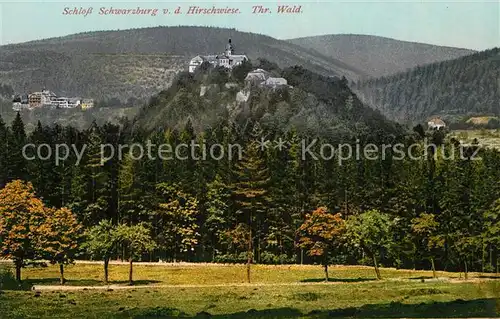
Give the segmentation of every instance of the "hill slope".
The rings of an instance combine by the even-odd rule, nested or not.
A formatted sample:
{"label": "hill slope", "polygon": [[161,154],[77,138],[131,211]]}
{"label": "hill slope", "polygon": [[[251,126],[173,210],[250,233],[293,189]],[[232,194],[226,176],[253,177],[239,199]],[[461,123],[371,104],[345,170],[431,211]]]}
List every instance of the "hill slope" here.
{"label": "hill slope", "polygon": [[403,41],[383,37],[363,35],[340,34],[342,35],[330,35],[307,37],[288,40],[291,43],[299,45],[305,48],[312,49],[324,55],[341,61],[349,65],[355,66],[363,71],[372,77],[376,77],[385,76],[404,71],[407,69],[426,64],[453,59],[466,55],[472,54],[474,51],[470,50]]}
{"label": "hill slope", "polygon": [[379,110],[388,117],[394,120],[406,122],[422,122],[432,115],[438,115],[446,117],[450,120],[456,120],[466,115],[482,114],[500,115],[500,84],[498,75],[500,74],[500,49],[496,48],[450,61],[446,61],[416,68],[410,71],[387,77],[365,81],[358,84],[355,90],[362,101]]}
{"label": "hill slope", "polygon": [[356,79],[365,75],[361,71],[312,50],[266,36],[222,28],[194,27],[157,27],[127,30],[91,32],[0,47],[0,83],[10,84],[16,92],[36,90],[46,87],[59,94],[83,96],[88,96],[100,99],[115,97],[125,100],[129,97],[147,97],[169,86],[176,72],[186,69],[190,59],[196,55],[222,52],[229,38],[233,39],[237,53],[246,53],[250,59],[264,58],[277,63],[282,67],[299,64],[318,73],[329,75],[345,76],[350,79]]}
{"label": "hill slope", "polygon": [[236,80],[234,76],[228,77],[227,73],[217,69],[201,70],[195,74],[180,73],[170,88],[153,97],[148,106],[142,108],[135,120],[136,127],[151,130],[159,128],[173,127],[182,128],[189,120],[195,129],[201,131],[221,124],[234,123],[244,123],[249,120],[258,121],[266,128],[274,132],[286,132],[292,129],[306,134],[326,136],[332,140],[345,141],[355,136],[377,136],[376,132],[395,134],[402,133],[401,127],[390,121],[379,112],[363,105],[347,86],[347,81],[319,75],[299,66],[273,70],[288,80],[289,84],[293,86],[274,89],[250,86]]}

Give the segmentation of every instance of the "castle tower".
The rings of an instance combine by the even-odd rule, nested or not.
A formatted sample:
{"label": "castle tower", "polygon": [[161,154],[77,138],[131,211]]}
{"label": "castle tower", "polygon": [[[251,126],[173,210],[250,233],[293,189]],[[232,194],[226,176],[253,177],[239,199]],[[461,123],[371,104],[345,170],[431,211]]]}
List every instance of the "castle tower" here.
{"label": "castle tower", "polygon": [[234,48],[231,42],[231,40],[229,37],[228,44],[226,46],[225,54],[228,56],[230,56],[234,54]]}

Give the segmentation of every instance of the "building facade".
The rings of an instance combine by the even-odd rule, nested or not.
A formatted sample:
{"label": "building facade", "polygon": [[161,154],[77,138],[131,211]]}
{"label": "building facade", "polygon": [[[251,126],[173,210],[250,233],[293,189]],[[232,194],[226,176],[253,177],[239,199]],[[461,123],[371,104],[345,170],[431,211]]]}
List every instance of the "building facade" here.
{"label": "building facade", "polygon": [[432,118],[434,119],[430,119],[427,124],[428,124],[429,129],[434,129],[439,130],[446,127],[446,125],[444,121],[439,118]]}
{"label": "building facade", "polygon": [[84,110],[90,109],[94,107],[94,103],[93,99],[83,99],[81,103],[81,107],[83,111]]}
{"label": "building facade", "polygon": [[190,60],[188,69],[190,73],[193,73],[202,63],[207,62],[216,67],[220,66],[228,69],[232,69],[234,67],[243,63],[243,62],[248,60],[248,57],[245,55],[240,55],[234,54],[234,47],[230,38],[223,54],[215,55],[199,55]]}
{"label": "building facade", "polygon": [[18,111],[25,109],[31,110],[37,108],[46,107],[54,109],[68,109],[73,108],[80,107],[84,110],[94,107],[93,99],[82,99],[78,97],[59,97],[54,93],[48,90],[44,89],[40,92],[35,92],[25,95],[18,95],[14,96],[13,103],[13,110]]}

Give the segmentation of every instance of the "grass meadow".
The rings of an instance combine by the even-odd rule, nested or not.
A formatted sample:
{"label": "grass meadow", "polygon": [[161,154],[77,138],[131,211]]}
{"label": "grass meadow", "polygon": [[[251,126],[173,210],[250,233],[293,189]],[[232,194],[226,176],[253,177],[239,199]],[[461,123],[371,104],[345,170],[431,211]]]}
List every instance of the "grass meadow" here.
{"label": "grass meadow", "polygon": [[134,286],[127,286],[128,268],[126,264],[110,264],[110,285],[104,286],[102,282],[102,265],[79,263],[67,267],[65,273],[68,283],[61,289],[58,285],[58,268],[54,266],[23,269],[23,280],[35,286],[33,291],[2,291],[0,295],[0,318],[175,318],[179,317],[214,318],[308,318],[359,317],[497,317],[500,313],[500,278],[486,274],[472,273],[466,282],[458,273],[438,272],[438,280],[433,280],[431,272],[381,268],[383,281],[376,281],[373,269],[369,267],[355,266],[331,266],[329,283],[323,282],[323,271],[321,267],[312,265],[272,266],[252,265],[252,284],[246,284],[245,265],[180,264],[134,265]]}
{"label": "grass meadow", "polygon": [[455,130],[450,133],[449,138],[454,138],[460,141],[465,144],[469,144],[473,143],[474,139],[475,139],[482,145],[487,148],[493,148],[500,149],[500,130],[482,129],[472,129],[470,130]]}

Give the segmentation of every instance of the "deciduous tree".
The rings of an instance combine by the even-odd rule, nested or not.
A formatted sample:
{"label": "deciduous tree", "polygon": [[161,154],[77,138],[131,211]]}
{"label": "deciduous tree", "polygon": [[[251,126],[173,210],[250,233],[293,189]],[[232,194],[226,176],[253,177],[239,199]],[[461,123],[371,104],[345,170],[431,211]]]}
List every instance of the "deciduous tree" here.
{"label": "deciduous tree", "polygon": [[31,183],[18,180],[14,180],[6,185],[0,192],[0,255],[13,260],[16,268],[16,280],[21,281],[21,268],[25,266],[25,262],[30,259],[36,259],[40,257],[36,249],[36,243],[40,235],[40,226],[45,222],[46,208],[40,199],[36,197],[35,192]]}
{"label": "deciduous tree", "polygon": [[436,221],[434,214],[422,213],[419,217],[412,219],[412,231],[415,236],[420,243],[422,248],[425,250],[424,255],[426,257],[430,260],[433,273],[433,277],[436,278],[436,272],[434,260],[434,250],[438,248],[442,248],[445,242],[444,237],[439,235],[438,232],[439,222]]}
{"label": "deciduous tree", "polygon": [[158,191],[162,194],[163,197],[156,212],[157,218],[158,231],[162,239],[161,241],[167,250],[173,253],[174,261],[178,253],[184,254],[189,251],[192,251],[197,244],[200,236],[199,231],[199,227],[197,220],[199,216],[198,201],[193,197],[181,191],[177,187],[162,183],[157,186]]}
{"label": "deciduous tree", "polygon": [[43,223],[39,228],[37,242],[37,248],[43,257],[47,258],[52,263],[59,265],[60,273],[60,284],[65,284],[64,271],[64,265],[72,263],[79,250],[78,246],[82,238],[83,232],[83,227],[77,220],[74,214],[67,208],[55,209],[47,209],[46,217]]}
{"label": "deciduous tree", "polygon": [[116,251],[117,237],[115,231],[115,226],[108,220],[101,220],[98,224],[88,229],[85,235],[86,236],[86,240],[82,247],[93,258],[104,260],[104,281],[107,285],[109,276],[108,268],[110,259]]}
{"label": "deciduous tree", "polygon": [[153,239],[151,238],[149,229],[142,223],[136,225],[130,226],[122,224],[117,226],[115,232],[117,240],[122,243],[127,247],[129,256],[129,284],[133,286],[133,259],[140,257],[143,252],[150,251],[154,249],[156,245]]}
{"label": "deciduous tree", "polygon": [[364,252],[371,256],[373,261],[376,275],[378,280],[382,279],[377,261],[377,257],[382,249],[386,247],[389,240],[391,219],[386,215],[377,210],[370,210],[358,215],[350,216],[347,221],[347,234],[349,239],[354,246],[362,248]]}
{"label": "deciduous tree", "polygon": [[306,219],[298,230],[300,246],[306,249],[308,254],[312,256],[317,256],[321,258],[325,273],[325,281],[329,281],[328,271],[329,257],[334,250],[340,246],[342,237],[345,230],[345,223],[341,216],[339,213],[335,214],[329,213],[325,207],[320,207],[311,213],[306,215]]}

